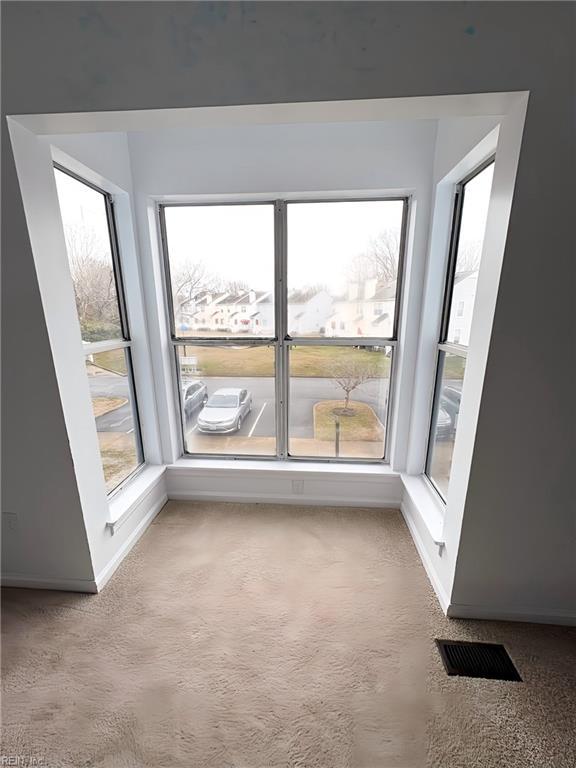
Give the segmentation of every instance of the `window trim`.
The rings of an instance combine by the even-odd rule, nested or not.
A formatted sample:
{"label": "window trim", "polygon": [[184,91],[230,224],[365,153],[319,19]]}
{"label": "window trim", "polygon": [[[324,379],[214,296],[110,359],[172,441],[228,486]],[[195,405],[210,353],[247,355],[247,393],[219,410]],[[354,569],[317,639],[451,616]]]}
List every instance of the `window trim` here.
{"label": "window trim", "polygon": [[124,489],[128,483],[146,467],[146,461],[142,436],[142,426],[136,391],[131,339],[119,242],[113,195],[107,191],[53,160],[52,167],[102,195],[104,199],[108,234],[120,324],[122,337],[117,339],[106,339],[95,342],[87,342],[82,339],[83,362],[85,366],[88,355],[122,349],[125,357],[130,398],[138,463],[136,467],[112,489],[107,492],[107,500],[111,499]]}
{"label": "window trim", "polygon": [[440,389],[440,363],[441,355],[451,354],[462,357],[466,360],[468,353],[468,346],[447,341],[453,298],[453,293],[459,244],[466,184],[495,162],[495,154],[491,153],[489,157],[478,164],[459,181],[455,184],[451,214],[451,224],[448,255],[442,304],[439,339],[436,345],[436,357],[434,377],[434,384],[432,392],[429,423],[427,436],[424,469],[424,475],[445,506],[447,501],[430,474],[430,469],[434,444],[434,432]]}
{"label": "window trim", "polygon": [[[269,199],[178,202],[156,202],[156,209],[159,231],[164,294],[169,340],[172,347],[173,387],[179,421],[180,458],[187,459],[252,460],[256,461],[267,460],[345,464],[389,464],[391,443],[390,427],[394,405],[394,379],[398,372],[395,363],[400,327],[400,320],[404,289],[406,252],[412,196],[408,194],[387,196],[319,197]],[[401,221],[396,296],[392,335],[384,337],[308,337],[290,336],[287,327],[288,318],[287,275],[288,264],[287,219],[288,205],[297,204],[336,203],[341,202],[401,202],[403,206]],[[242,206],[243,205],[272,205],[274,212],[274,266],[275,336],[221,336],[183,337],[175,335],[175,323],[165,210],[172,207]],[[386,411],[386,424],[383,457],[377,458],[294,456],[289,453],[289,350],[290,346],[375,346],[392,348]],[[186,452],[178,351],[178,346],[272,346],[275,352],[275,405],[276,455],[197,453]]]}

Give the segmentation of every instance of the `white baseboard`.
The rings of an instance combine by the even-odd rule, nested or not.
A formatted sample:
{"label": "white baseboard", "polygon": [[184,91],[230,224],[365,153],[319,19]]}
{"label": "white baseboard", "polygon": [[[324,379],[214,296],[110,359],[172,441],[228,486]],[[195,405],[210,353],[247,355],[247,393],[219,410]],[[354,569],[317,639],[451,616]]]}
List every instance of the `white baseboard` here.
{"label": "white baseboard", "polygon": [[433,588],[444,613],[447,614],[450,603],[448,595],[440,581],[436,570],[432,562],[428,551],[423,541],[413,518],[414,510],[411,509],[412,505],[410,501],[409,496],[405,495],[400,507],[405,522],[409,530],[429,580]]}
{"label": "white baseboard", "polygon": [[[146,530],[156,516],[169,499],[162,484],[157,486],[158,492],[155,498],[151,498],[151,494],[146,497],[145,501],[149,506],[143,517],[117,551],[114,556],[101,571],[97,574],[95,582],[99,592],[104,587],[126,556]],[[137,513],[132,512],[131,517]]]}
{"label": "white baseboard", "polygon": [[2,587],[7,587],[50,590],[80,592],[83,593],[95,593],[99,591],[95,580],[40,577],[8,573],[2,575],[1,580]]}
{"label": "white baseboard", "polygon": [[437,571],[430,557],[430,548],[426,547],[415,520],[418,511],[414,506],[409,495],[405,494],[401,504],[401,510],[429,579],[444,613],[450,618],[459,619],[521,622],[576,626],[576,615],[571,611],[540,611],[527,607],[515,606],[508,608],[497,608],[481,605],[451,603],[449,597],[440,581]]}
{"label": "white baseboard", "polygon": [[186,500],[202,500],[256,503],[271,503],[301,505],[388,507],[399,508],[402,494],[402,485],[399,475],[380,465],[347,468],[342,466],[327,465],[319,469],[310,465],[297,464],[289,466],[271,462],[267,466],[237,462],[230,462],[226,465],[216,461],[212,467],[205,463],[183,462],[167,467],[166,474],[167,491],[169,499]]}
{"label": "white baseboard", "polygon": [[284,495],[256,494],[222,493],[216,494],[212,492],[203,493],[191,491],[192,492],[171,492],[168,497],[173,500],[194,501],[208,500],[215,502],[227,502],[273,504],[290,505],[360,507],[389,508],[399,508],[398,502],[392,499],[368,498],[353,500],[344,500],[339,496],[326,496],[318,497],[299,495]]}
{"label": "white baseboard", "polygon": [[561,610],[550,612],[541,612],[528,608],[491,608],[486,606],[457,604],[448,605],[447,613],[448,617],[458,619],[469,619],[518,622],[537,623],[570,626],[576,626],[576,616],[573,612]]}

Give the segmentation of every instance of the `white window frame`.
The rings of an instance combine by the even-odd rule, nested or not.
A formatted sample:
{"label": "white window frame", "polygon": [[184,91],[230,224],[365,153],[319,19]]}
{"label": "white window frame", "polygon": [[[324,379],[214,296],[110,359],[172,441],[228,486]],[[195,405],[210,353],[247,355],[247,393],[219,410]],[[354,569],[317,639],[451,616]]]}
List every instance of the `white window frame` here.
{"label": "white window frame", "polygon": [[133,343],[131,337],[118,235],[116,212],[112,194],[60,163],[53,161],[53,168],[102,195],[105,206],[108,234],[122,337],[91,342],[82,341],[85,362],[91,355],[111,351],[124,350],[129,388],[138,463],[139,464],[106,494],[110,500],[115,496],[143,470],[146,465],[138,400],[136,390],[132,351]]}
{"label": "white window frame", "polygon": [[[446,266],[439,337],[436,352],[436,364],[434,378],[434,390],[427,438],[424,474],[430,485],[438,495],[441,501],[445,506],[447,500],[433,479],[430,469],[434,444],[434,436],[435,424],[441,388],[442,370],[441,360],[446,358],[446,354],[452,354],[466,359],[468,354],[468,346],[454,342],[448,342],[447,339],[453,300],[453,292],[457,258],[460,239],[460,229],[462,218],[465,188],[467,184],[496,161],[493,154],[479,164],[456,184],[454,193],[451,222],[449,253]],[[458,308],[454,306],[454,311],[457,316]],[[461,393],[464,398],[464,386]]]}
{"label": "white window frame", "polygon": [[[411,201],[411,195],[384,195],[376,197],[288,197],[274,200],[245,198],[232,200],[180,202],[156,202],[156,214],[159,227],[168,338],[172,347],[172,378],[174,402],[178,412],[180,457],[185,459],[260,460],[348,464],[389,464],[391,451],[391,428],[394,405],[395,379],[397,374],[395,361],[400,324]],[[288,332],[287,289],[288,250],[287,245],[287,206],[304,203],[373,202],[399,202],[403,202],[395,309],[392,335],[387,337],[291,337]],[[165,208],[221,205],[257,205],[274,205],[275,268],[274,272],[275,314],[275,335],[267,337],[181,337],[176,334],[174,316],[165,215]],[[289,350],[290,346],[380,346],[391,350],[390,376],[386,409],[386,425],[383,457],[377,459],[337,457],[297,456],[289,453]],[[178,360],[178,347],[183,346],[273,346],[275,354],[276,456],[191,453],[186,451],[181,396],[181,384]]]}

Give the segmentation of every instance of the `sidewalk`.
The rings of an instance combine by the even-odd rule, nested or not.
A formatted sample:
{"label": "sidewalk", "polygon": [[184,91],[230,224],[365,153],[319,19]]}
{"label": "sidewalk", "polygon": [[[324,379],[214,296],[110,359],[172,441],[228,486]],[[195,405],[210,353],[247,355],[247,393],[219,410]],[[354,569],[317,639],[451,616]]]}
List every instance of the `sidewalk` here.
{"label": "sidewalk", "polygon": [[[208,435],[193,433],[188,436],[187,443],[188,452],[195,453],[233,455],[270,456],[276,456],[276,440],[272,437],[252,437],[229,435]],[[290,442],[290,453],[294,456],[304,456],[328,458],[335,457],[334,442],[309,438],[292,438]],[[381,459],[384,452],[384,443],[382,439],[378,441],[340,441],[340,458],[350,458]]]}

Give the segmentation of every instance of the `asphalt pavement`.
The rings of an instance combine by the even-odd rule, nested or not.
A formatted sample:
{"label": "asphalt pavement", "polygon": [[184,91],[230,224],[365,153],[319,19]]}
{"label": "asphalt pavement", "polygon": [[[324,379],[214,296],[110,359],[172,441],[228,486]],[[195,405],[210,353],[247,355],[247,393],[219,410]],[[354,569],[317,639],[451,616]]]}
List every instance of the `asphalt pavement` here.
{"label": "asphalt pavement", "polygon": [[[252,393],[252,411],[236,435],[248,437],[270,437],[275,435],[275,383],[273,377],[202,377],[211,395],[219,388],[235,386],[246,388]],[[290,382],[289,410],[290,436],[297,438],[313,438],[313,407],[318,401],[344,399],[344,392],[329,378],[295,377]],[[124,432],[129,433],[134,429],[128,378],[124,376],[113,374],[102,374],[89,377],[91,396],[123,398],[129,402],[96,418],[98,431]],[[384,425],[386,418],[386,407],[388,388],[388,379],[368,381],[358,387],[351,395],[351,400],[369,405]],[[198,408],[187,420],[186,433],[197,431],[197,416],[202,408]],[[450,385],[461,388],[461,381],[450,381]]]}
{"label": "asphalt pavement", "polygon": [[101,432],[120,432],[131,433],[134,428],[132,410],[130,400],[131,395],[128,378],[124,375],[109,373],[111,374],[100,374],[89,376],[89,384],[92,397],[98,397],[121,398],[127,400],[125,404],[96,418],[97,430]]}
{"label": "asphalt pavement", "polygon": [[[202,380],[207,384],[209,396],[219,388],[236,386],[248,389],[252,394],[252,412],[244,421],[241,428],[235,435],[249,437],[271,437],[275,435],[275,385],[274,378],[260,377],[248,377],[240,379],[229,377],[203,377]],[[314,438],[312,411],[314,404],[322,400],[343,399],[344,395],[341,389],[330,378],[312,378],[296,377],[291,380],[289,404],[290,437]],[[385,423],[388,380],[367,382],[356,389],[352,395],[352,400],[366,403],[372,407],[381,421]],[[189,417],[186,429],[188,434],[197,430],[196,422],[200,407]]]}

